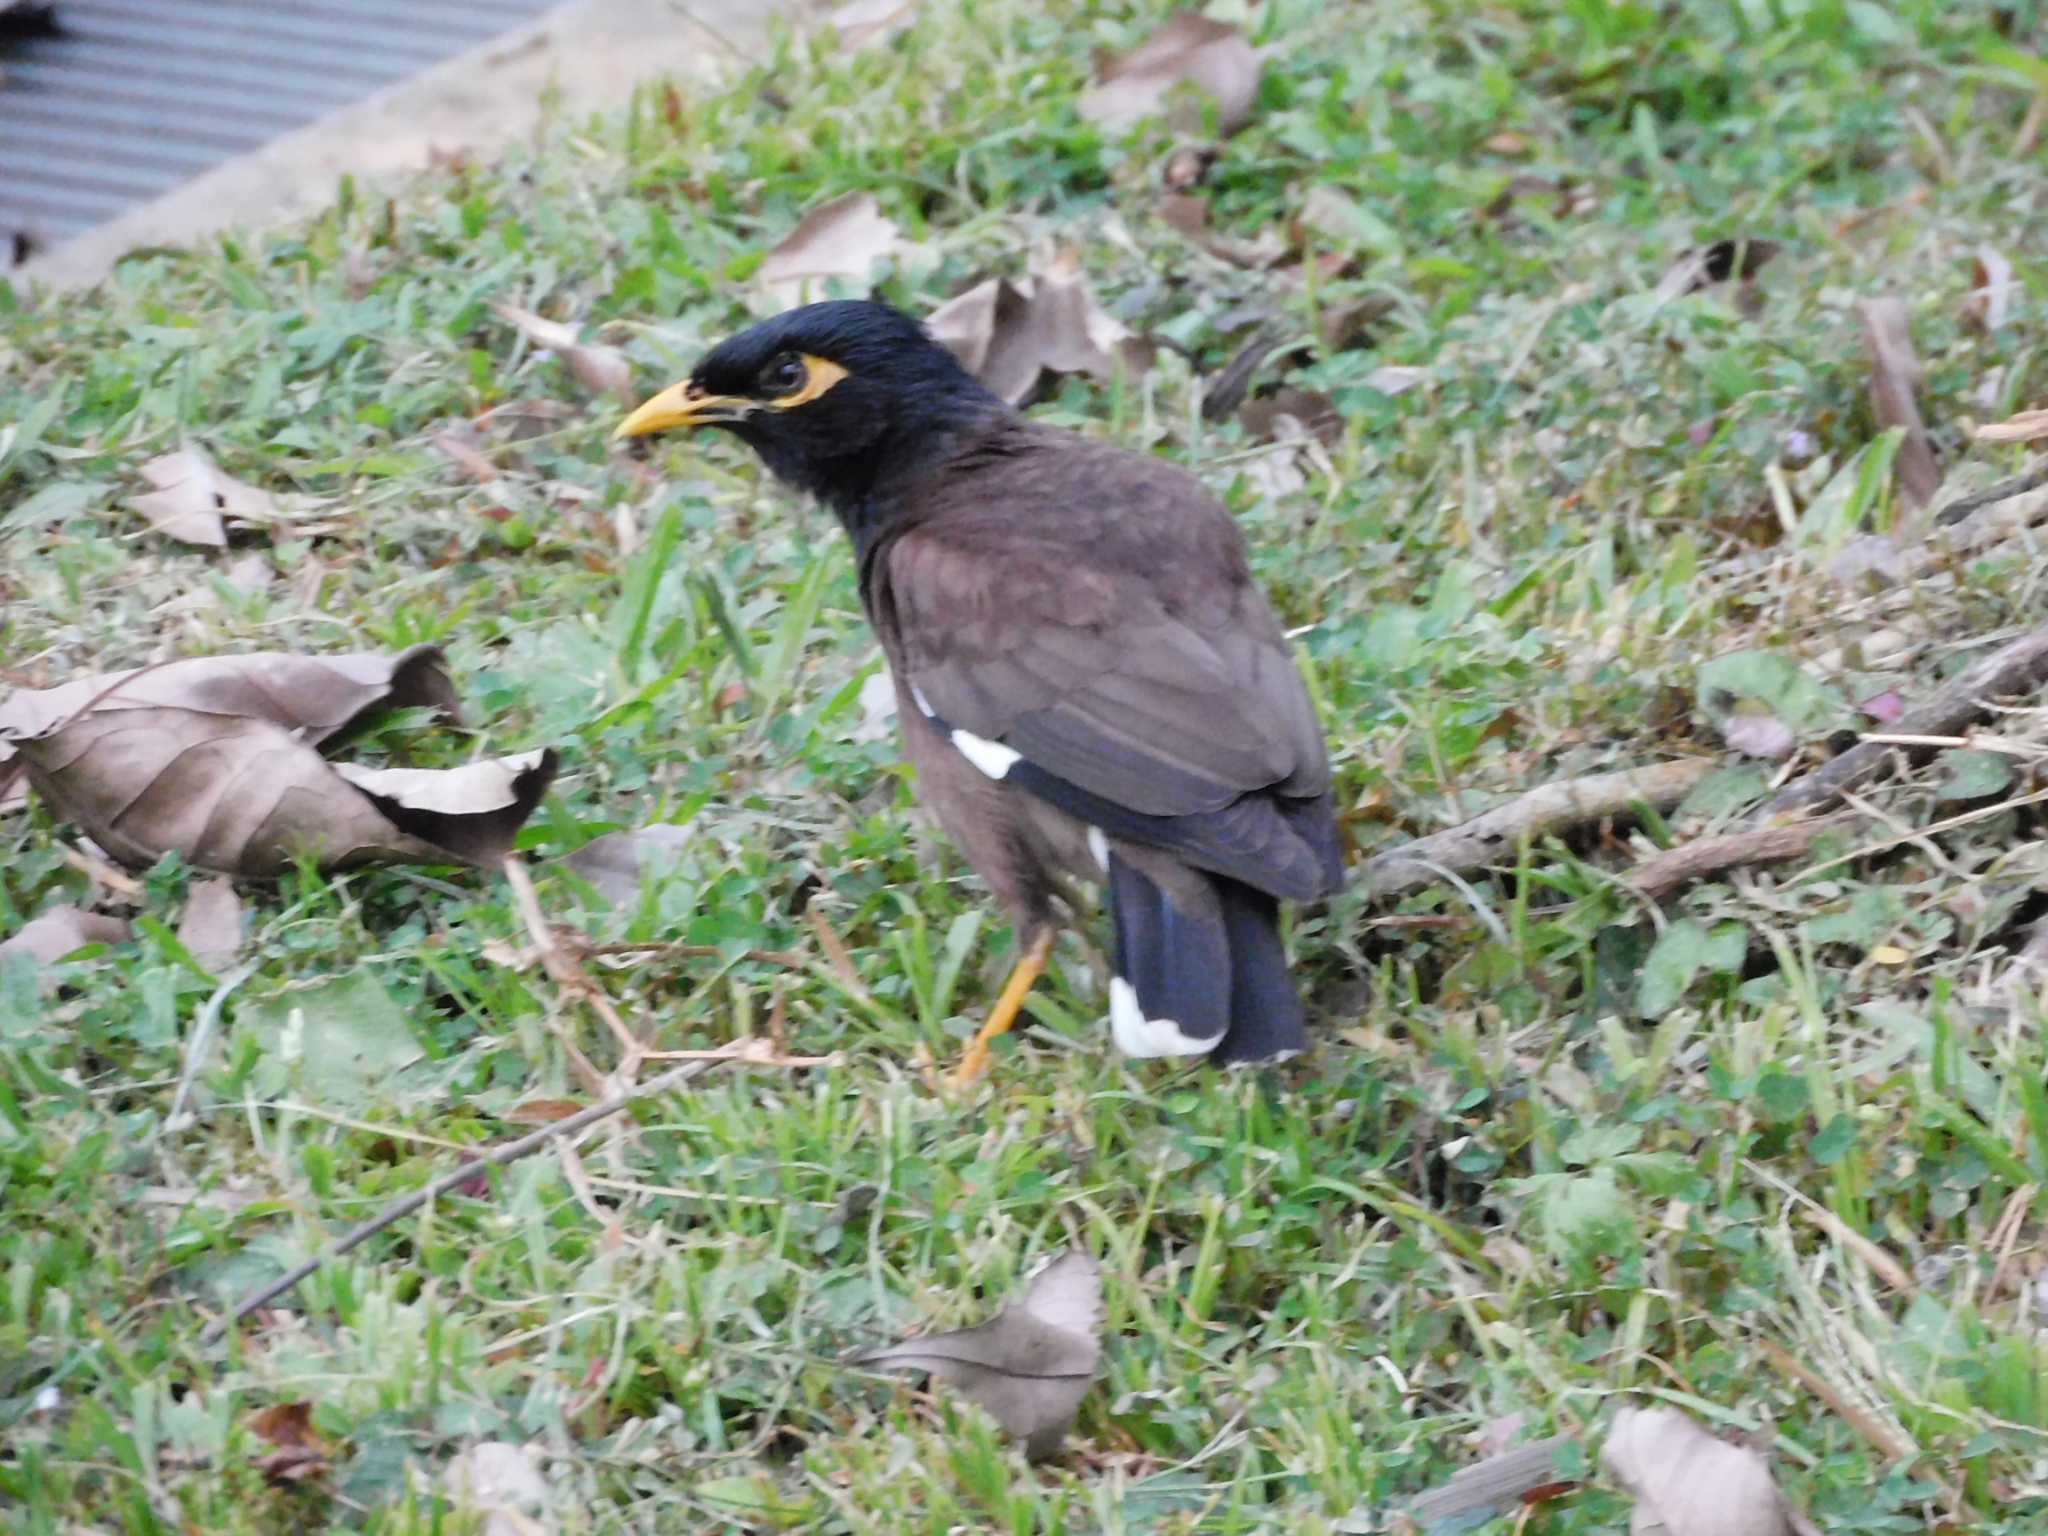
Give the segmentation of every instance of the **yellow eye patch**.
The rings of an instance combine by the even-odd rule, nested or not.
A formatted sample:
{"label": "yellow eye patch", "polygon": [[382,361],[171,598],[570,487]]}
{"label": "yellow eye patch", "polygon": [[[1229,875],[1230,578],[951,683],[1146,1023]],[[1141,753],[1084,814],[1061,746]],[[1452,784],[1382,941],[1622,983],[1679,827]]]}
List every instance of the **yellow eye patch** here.
{"label": "yellow eye patch", "polygon": [[830,360],[803,353],[800,359],[805,368],[806,376],[802,386],[790,394],[774,398],[765,403],[777,410],[788,410],[804,405],[820,397],[849,375],[848,370]]}

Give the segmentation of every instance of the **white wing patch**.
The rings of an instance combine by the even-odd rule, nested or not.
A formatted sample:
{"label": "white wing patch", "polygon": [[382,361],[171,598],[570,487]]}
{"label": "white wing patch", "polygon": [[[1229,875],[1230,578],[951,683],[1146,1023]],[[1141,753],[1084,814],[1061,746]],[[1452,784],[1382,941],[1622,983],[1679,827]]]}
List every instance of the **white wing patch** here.
{"label": "white wing patch", "polygon": [[1134,987],[1122,977],[1112,977],[1110,983],[1110,1024],[1114,1043],[1125,1055],[1137,1058],[1206,1055],[1221,1041],[1221,1034],[1206,1040],[1189,1037],[1172,1019],[1148,1019],[1143,1015]]}
{"label": "white wing patch", "polygon": [[[976,736],[960,728],[954,728],[951,734],[952,745],[980,772],[990,779],[1002,780],[1023,757],[1019,752],[1001,743]],[[920,708],[924,708],[923,701],[919,699]]]}
{"label": "white wing patch", "polygon": [[1100,827],[1088,826],[1086,833],[1086,842],[1091,853],[1104,875],[1109,874],[1110,862],[1109,846],[1106,836]]}

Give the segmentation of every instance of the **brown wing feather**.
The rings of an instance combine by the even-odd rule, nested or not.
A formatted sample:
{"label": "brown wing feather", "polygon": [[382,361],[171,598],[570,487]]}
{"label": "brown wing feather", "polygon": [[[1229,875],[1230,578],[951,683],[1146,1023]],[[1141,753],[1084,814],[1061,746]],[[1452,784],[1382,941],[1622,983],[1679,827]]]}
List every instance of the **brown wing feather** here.
{"label": "brown wing feather", "polygon": [[870,601],[893,660],[941,718],[978,736],[1003,742],[1049,773],[1148,816],[1210,812],[1261,789],[1303,799],[1324,793],[1329,781],[1325,744],[1287,642],[1248,569],[1241,535],[1226,510],[1191,476],[1164,462],[1026,427],[1004,453],[985,453],[935,480],[904,531],[875,565]]}

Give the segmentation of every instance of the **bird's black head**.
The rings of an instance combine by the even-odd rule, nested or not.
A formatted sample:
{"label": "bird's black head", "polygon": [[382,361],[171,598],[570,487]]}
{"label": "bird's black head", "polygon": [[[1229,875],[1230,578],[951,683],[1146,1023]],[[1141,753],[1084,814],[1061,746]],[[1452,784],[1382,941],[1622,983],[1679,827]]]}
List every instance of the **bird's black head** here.
{"label": "bird's black head", "polygon": [[753,448],[776,476],[818,496],[849,520],[863,515],[870,500],[938,454],[961,431],[1006,409],[912,318],[880,302],[832,301],[804,306],[770,318],[720,343],[700,361],[688,380],[650,399],[627,417],[614,435],[626,437],[711,424],[730,430]]}

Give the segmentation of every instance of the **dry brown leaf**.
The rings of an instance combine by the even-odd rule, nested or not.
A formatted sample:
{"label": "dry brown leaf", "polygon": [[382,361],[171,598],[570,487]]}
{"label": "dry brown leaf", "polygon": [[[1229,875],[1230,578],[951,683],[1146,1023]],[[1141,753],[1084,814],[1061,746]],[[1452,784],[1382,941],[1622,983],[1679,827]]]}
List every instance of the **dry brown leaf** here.
{"label": "dry brown leaf", "polygon": [[[1502,1513],[1544,1490],[1564,1491],[1575,1484],[1561,1483],[1556,1470],[1557,1452],[1574,1442],[1574,1435],[1558,1435],[1525,1446],[1497,1449],[1456,1473],[1446,1482],[1416,1497],[1405,1512],[1426,1530],[1487,1511]],[[1508,1438],[1519,1428],[1519,1416],[1510,1416],[1517,1421]]]}
{"label": "dry brown leaf", "polygon": [[1995,249],[1987,245],[1979,247],[1974,259],[1973,272],[1975,286],[1964,301],[1965,318],[1985,333],[1994,332],[2006,324],[2020,295],[2020,288],[2011,262]]}
{"label": "dry brown leaf", "polygon": [[199,447],[189,447],[151,459],[139,471],[153,490],[131,498],[131,506],[143,515],[156,530],[183,542],[218,547],[227,545],[225,520],[230,517],[252,522],[274,521],[278,508],[269,493],[228,476]]}
{"label": "dry brown leaf", "polygon": [[[379,862],[495,862],[553,777],[554,755],[547,753],[444,771],[454,787],[471,790],[476,801],[465,814],[449,810],[450,795],[435,795],[418,783],[407,785],[412,797],[435,802],[419,807],[387,792],[377,771],[352,770],[365,784],[350,784],[347,768],[329,765],[307,741],[269,721],[167,708],[94,711],[46,736],[17,743],[36,789],[57,816],[75,823],[116,859],[141,869],[174,849],[195,867],[246,876],[276,876],[305,856],[332,870]],[[384,770],[408,778],[417,771]]]}
{"label": "dry brown leaf", "polygon": [[435,648],[418,647],[394,657],[304,658],[277,654],[199,659],[14,694],[0,704],[0,737],[24,760],[34,787],[56,814],[79,825],[114,857],[139,868],[175,849],[197,867],[233,874],[272,875],[306,855],[333,869],[371,862],[492,862],[505,851],[553,776],[552,751],[438,771],[374,770],[329,765],[316,750],[380,705],[427,705],[454,713],[454,697]]}
{"label": "dry brown leaf", "polygon": [[2028,442],[2048,438],[2048,409],[2034,409],[2020,412],[2003,422],[1977,426],[1972,433],[1977,441],[1997,443]]}
{"label": "dry brown leaf", "polygon": [[543,1098],[524,1101],[506,1110],[502,1117],[507,1123],[536,1126],[555,1123],[581,1112],[590,1106],[584,1101],[554,1098]]}
{"label": "dry brown leaf", "polygon": [[547,319],[535,313],[504,302],[492,302],[491,309],[535,345],[555,354],[582,385],[593,392],[629,398],[634,394],[632,366],[623,353],[614,347],[581,341],[575,327]]}
{"label": "dry brown leaf", "polygon": [[266,1477],[277,1482],[298,1482],[324,1474],[329,1468],[330,1447],[310,1426],[311,1404],[303,1400],[272,1405],[251,1415],[245,1423],[249,1431],[276,1448],[256,1464]]}
{"label": "dry brown leaf", "polygon": [[1171,193],[1162,197],[1159,207],[1162,219],[1199,249],[1229,264],[1250,270],[1265,270],[1284,260],[1289,250],[1287,238],[1276,228],[1266,228],[1255,240],[1245,241],[1212,230],[1208,223],[1208,202],[1199,196],[1183,193]]}
{"label": "dry brown leaf", "polygon": [[663,824],[600,835],[568,855],[562,863],[617,905],[638,899],[643,877],[671,865],[693,838],[692,824]]}
{"label": "dry brown leaf", "polygon": [[437,432],[430,438],[431,445],[467,475],[480,483],[488,483],[497,479],[500,473],[496,465],[483,453],[476,431],[466,423],[459,423]]}
{"label": "dry brown leaf", "polygon": [[479,1528],[480,1536],[545,1536],[555,1528],[548,1518],[551,1499],[549,1487],[526,1447],[507,1441],[481,1441],[453,1458],[443,1476],[457,1509],[484,1517]]}
{"label": "dry brown leaf", "polygon": [[45,971],[82,946],[98,943],[119,944],[130,937],[130,926],[123,920],[86,911],[70,904],[49,909],[29,921],[13,936],[0,943],[0,961],[14,955],[28,955]]}
{"label": "dry brown leaf", "polygon": [[1397,309],[1396,301],[1382,295],[1369,295],[1361,298],[1322,305],[1317,312],[1318,336],[1332,353],[1360,345],[1367,339],[1371,326]]}
{"label": "dry brown leaf", "polygon": [[989,1412],[1006,1432],[1025,1441],[1027,1455],[1036,1461],[1053,1453],[1063,1439],[1096,1372],[1101,1355],[1102,1286],[1099,1262],[1083,1251],[1074,1248],[1044,1267],[1030,1280],[1022,1297],[987,1323],[972,1328],[918,1338],[852,1357],[850,1365],[928,1371]]}
{"label": "dry brown leaf", "polygon": [[1717,1439],[1682,1412],[1671,1408],[1623,1409],[1617,1414],[1601,1452],[1602,1467],[1636,1502],[1630,1536],[1796,1536],[1795,1518],[1758,1453]]}
{"label": "dry brown leaf", "polygon": [[780,308],[825,296],[823,289],[828,278],[865,281],[876,263],[899,248],[899,228],[881,213],[875,196],[855,191],[810,210],[787,237],[769,252],[757,272],[758,281]]}
{"label": "dry brown leaf", "polygon": [[1791,756],[1797,745],[1796,734],[1774,715],[1768,712],[1746,712],[1730,714],[1721,726],[1723,738],[1731,749],[1744,756],[1767,761],[1781,761]]}
{"label": "dry brown leaf", "polygon": [[987,387],[1012,404],[1026,404],[1037,395],[1047,375],[1082,373],[1108,383],[1121,373],[1140,374],[1151,367],[1152,350],[1097,305],[1073,252],[1061,252],[1021,285],[993,278],[965,292],[933,312],[926,321],[928,332],[945,346]]}
{"label": "dry brown leaf", "polygon": [[558,759],[550,748],[443,769],[369,768],[343,763],[333,765],[334,773],[361,792],[403,837],[445,851],[478,866],[493,866],[512,849],[517,835],[555,775]]}
{"label": "dry brown leaf", "polygon": [[229,880],[216,878],[192,885],[176,936],[188,952],[211,971],[220,972],[237,956],[243,945],[243,905]]}
{"label": "dry brown leaf", "polygon": [[1428,378],[1428,369],[1419,366],[1397,365],[1384,365],[1373,370],[1364,381],[1366,385],[1389,397],[1397,397],[1416,387]]}
{"label": "dry brown leaf", "polygon": [[1861,301],[1865,348],[1871,367],[1870,393],[1874,412],[1882,428],[1901,427],[1904,433],[1895,461],[1901,492],[1915,511],[1930,504],[1943,480],[1916,400],[1923,373],[1910,336],[1909,312],[1904,300],[1889,296]]}
{"label": "dry brown leaf", "polygon": [[857,50],[873,43],[886,41],[909,26],[914,16],[917,0],[850,0],[826,14],[822,21],[837,33],[840,42],[846,50]]}
{"label": "dry brown leaf", "polygon": [[0,743],[45,735],[90,705],[95,714],[168,707],[204,714],[264,719],[293,731],[303,731],[315,745],[336,739],[377,708],[430,707],[459,722],[458,702],[438,647],[422,644],[390,656],[369,653],[315,656],[268,652],[179,660],[151,667],[89,676],[50,689],[17,691],[0,700]]}
{"label": "dry brown leaf", "polygon": [[1667,269],[1653,291],[1653,298],[1660,304],[1728,280],[1747,281],[1780,252],[1779,243],[1762,239],[1746,238],[1738,240],[1722,240],[1686,251]]}
{"label": "dry brown leaf", "polygon": [[277,574],[268,557],[261,552],[251,551],[233,562],[220,577],[230,586],[245,594],[254,595],[267,591],[277,581]]}
{"label": "dry brown leaf", "polygon": [[1083,96],[1078,109],[1083,118],[1111,127],[1123,127],[1167,109],[1178,87],[1189,87],[1198,99],[1175,107],[1171,114],[1174,127],[1195,132],[1204,126],[1203,96],[1214,102],[1217,131],[1226,137],[1248,122],[1259,90],[1261,57],[1239,28],[1190,12],[1180,12],[1124,57],[1103,59],[1098,66],[1098,83]]}
{"label": "dry brown leaf", "polygon": [[1252,437],[1261,442],[1279,441],[1296,434],[1285,424],[1290,421],[1326,445],[1334,444],[1342,435],[1344,422],[1329,395],[1284,384],[1270,393],[1247,400],[1238,411],[1238,420]]}

